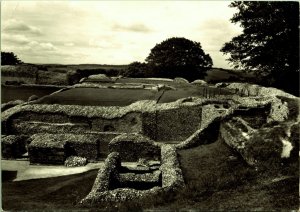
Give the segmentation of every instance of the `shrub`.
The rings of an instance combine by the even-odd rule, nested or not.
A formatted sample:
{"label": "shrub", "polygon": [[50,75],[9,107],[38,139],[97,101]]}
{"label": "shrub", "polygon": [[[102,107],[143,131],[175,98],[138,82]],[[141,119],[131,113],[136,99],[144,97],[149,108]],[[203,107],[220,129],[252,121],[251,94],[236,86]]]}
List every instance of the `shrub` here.
{"label": "shrub", "polygon": [[87,163],[87,159],[83,157],[73,156],[71,156],[66,159],[64,164],[66,165],[64,166],[70,167],[85,166]]}

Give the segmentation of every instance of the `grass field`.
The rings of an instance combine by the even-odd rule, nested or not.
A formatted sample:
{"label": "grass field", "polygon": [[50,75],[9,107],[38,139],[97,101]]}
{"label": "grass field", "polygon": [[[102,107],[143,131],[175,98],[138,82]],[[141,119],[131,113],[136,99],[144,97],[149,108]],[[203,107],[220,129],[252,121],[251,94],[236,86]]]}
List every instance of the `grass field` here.
{"label": "grass field", "polygon": [[44,97],[42,96],[48,95],[60,89],[61,88],[51,87],[47,87],[25,86],[9,86],[1,85],[1,102],[4,103],[9,102],[7,101],[18,100],[16,99],[27,101],[30,96],[35,95],[39,97]]}
{"label": "grass field", "polygon": [[56,104],[79,105],[87,105],[110,106],[123,106],[128,105],[136,101],[141,100],[156,100],[161,94],[161,92],[151,91],[153,90],[135,89],[109,89],[103,88],[105,89],[99,88],[73,88],[50,96],[46,96],[37,103],[44,104]]}
{"label": "grass field", "polygon": [[207,71],[207,75],[205,76],[204,80],[209,83],[226,82],[242,82],[246,81],[248,82],[255,81],[255,76],[242,70],[233,70],[217,68],[212,68],[211,70]]}
{"label": "grass field", "polygon": [[193,96],[208,97],[212,97],[216,95],[223,94],[228,95],[232,94],[229,91],[222,89],[210,87],[204,87],[192,86],[184,87],[175,90],[157,91],[153,90],[137,89],[129,89],[93,88],[74,88],[42,98],[36,103],[41,104],[54,104],[77,105],[114,106],[125,106],[133,103],[140,100],[154,100],[160,103],[166,103],[175,101],[181,98],[185,98]]}

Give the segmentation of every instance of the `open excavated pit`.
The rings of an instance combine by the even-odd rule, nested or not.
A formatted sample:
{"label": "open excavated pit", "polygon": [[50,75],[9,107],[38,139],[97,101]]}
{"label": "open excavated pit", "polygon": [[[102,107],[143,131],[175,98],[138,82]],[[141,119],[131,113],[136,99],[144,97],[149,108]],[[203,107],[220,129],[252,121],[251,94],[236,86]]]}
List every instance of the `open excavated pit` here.
{"label": "open excavated pit", "polygon": [[161,148],[161,159],[158,161],[149,161],[145,165],[145,159],[143,163],[140,162],[142,158],[135,162],[139,165],[128,167],[122,166],[120,154],[117,152],[110,153],[105,161],[104,169],[100,169],[94,183],[92,190],[84,199],[80,201],[80,204],[87,205],[91,205],[99,203],[120,202],[129,201],[133,200],[138,201],[148,198],[155,198],[155,196],[160,195],[160,197],[183,187],[184,183],[183,177],[177,157],[177,153],[175,147],[170,145],[163,145]]}

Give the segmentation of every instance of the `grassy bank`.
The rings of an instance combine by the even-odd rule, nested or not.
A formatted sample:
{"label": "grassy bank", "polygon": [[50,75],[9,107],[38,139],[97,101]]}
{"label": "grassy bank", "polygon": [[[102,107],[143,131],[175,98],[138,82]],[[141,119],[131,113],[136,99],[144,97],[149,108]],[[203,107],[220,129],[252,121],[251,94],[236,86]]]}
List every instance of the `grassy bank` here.
{"label": "grassy bank", "polygon": [[281,210],[297,210],[299,203],[298,197],[299,193],[298,176],[289,176],[286,178],[280,178],[280,176],[276,176],[273,169],[271,173],[265,172],[259,172],[249,166],[231,149],[222,141],[220,140],[212,144],[181,151],[179,152],[182,169],[184,174],[184,178],[186,182],[186,188],[176,195],[168,205],[159,207],[159,208],[176,209],[180,208],[191,209],[197,209],[203,211],[211,210],[216,211],[222,210],[229,211],[235,210],[239,211],[260,210],[264,211]]}

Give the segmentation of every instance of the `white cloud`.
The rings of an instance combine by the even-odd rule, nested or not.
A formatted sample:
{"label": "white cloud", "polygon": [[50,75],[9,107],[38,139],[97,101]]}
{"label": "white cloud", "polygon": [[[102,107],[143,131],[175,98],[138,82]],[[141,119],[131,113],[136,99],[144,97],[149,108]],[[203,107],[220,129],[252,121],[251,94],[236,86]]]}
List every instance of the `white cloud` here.
{"label": "white cloud", "polygon": [[64,47],[65,46],[71,47],[74,46],[74,43],[70,42],[66,43],[64,43]]}
{"label": "white cloud", "polygon": [[144,33],[149,32],[152,30],[145,25],[141,23],[134,23],[129,25],[115,24],[112,28],[113,30],[122,31],[127,31],[136,32],[140,32]]}
{"label": "white cloud", "polygon": [[22,21],[14,19],[9,19],[3,23],[3,30],[4,32],[21,33],[28,33],[37,34],[37,35],[41,34],[41,30],[38,28],[34,26],[28,25],[26,24]]}
{"label": "white cloud", "polygon": [[14,34],[7,34],[3,33],[1,36],[1,44],[4,45],[9,45],[13,44],[18,45],[25,45],[29,43],[30,42],[29,38],[24,35]]}
{"label": "white cloud", "polygon": [[155,45],[170,37],[184,37],[201,43],[203,50],[211,56],[216,67],[228,68],[225,58],[219,51],[223,43],[228,41],[238,33],[235,26],[229,20],[235,11],[228,7],[229,2],[189,1],[177,1],[173,2],[165,1],[56,1],[52,2],[46,1],[6,1],[1,3],[2,9],[1,17],[2,25],[2,49],[9,51],[15,51],[21,59],[24,54],[27,62],[42,62],[44,58],[45,62],[58,60],[54,63],[86,63],[127,64],[133,61],[143,61]]}

